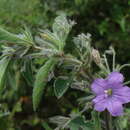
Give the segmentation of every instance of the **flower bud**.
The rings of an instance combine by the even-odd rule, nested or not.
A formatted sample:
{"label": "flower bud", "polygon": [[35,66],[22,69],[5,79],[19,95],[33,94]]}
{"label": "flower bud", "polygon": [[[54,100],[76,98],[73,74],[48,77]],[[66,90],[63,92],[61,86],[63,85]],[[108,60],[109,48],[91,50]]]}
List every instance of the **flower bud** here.
{"label": "flower bud", "polygon": [[101,59],[99,51],[95,49],[92,49],[92,57],[94,61],[97,65],[100,65],[101,63]]}

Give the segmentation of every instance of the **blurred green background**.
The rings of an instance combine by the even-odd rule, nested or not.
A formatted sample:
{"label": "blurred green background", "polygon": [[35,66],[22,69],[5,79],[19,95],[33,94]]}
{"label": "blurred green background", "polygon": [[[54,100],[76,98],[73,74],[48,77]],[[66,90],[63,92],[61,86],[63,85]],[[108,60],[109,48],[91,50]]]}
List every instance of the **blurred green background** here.
{"label": "blurred green background", "polygon": [[[103,52],[104,50],[109,48],[112,44],[117,52],[117,63],[123,64],[126,63],[130,63],[130,1],[126,0],[0,0],[0,25],[11,32],[19,33],[21,29],[25,26],[29,27],[33,34],[36,34],[39,28],[45,29],[46,28],[50,28],[53,22],[55,17],[59,14],[64,13],[70,18],[76,22],[76,24],[73,28],[71,32],[70,36],[74,36],[80,33],[85,33],[89,32],[92,36],[92,42],[93,46]],[[8,106],[5,104],[4,108],[8,107],[11,111],[13,107],[13,112],[11,117],[7,119],[0,118],[0,130],[5,130],[7,129],[3,126],[8,125],[7,130],[14,130],[14,125],[17,130],[28,130],[32,129],[37,130],[43,129],[42,125],[38,125],[41,121],[32,111],[30,107],[32,105],[29,98],[25,96],[26,97],[20,97],[20,102],[27,103],[21,111],[21,105],[18,101],[14,103],[14,100],[17,101],[18,97],[13,97],[13,105]],[[45,114],[43,114],[45,118],[51,116],[59,110],[58,106],[57,104],[60,104],[60,107],[64,109],[66,107],[62,100],[55,104],[57,102],[52,100],[52,98],[48,98],[47,101],[51,104],[43,104],[43,106],[46,105],[46,109],[40,110]],[[124,72],[128,79],[130,75],[129,71],[130,69],[125,69]],[[21,112],[19,115],[15,114],[14,122],[11,120],[15,112]],[[55,110],[51,111],[52,105],[56,105]],[[26,121],[24,117],[26,115],[30,115]],[[45,123],[43,127],[49,127]],[[71,108],[67,100],[68,105],[67,107]],[[69,43],[67,50],[71,45]],[[7,124],[7,120],[10,120],[8,123]],[[11,101],[6,101],[11,103],[12,99]],[[17,120],[17,115],[18,117],[19,120]],[[27,93],[30,94],[32,93]]]}
{"label": "blurred green background", "polygon": [[127,0],[97,0],[99,1],[91,0],[0,0],[0,25],[2,25],[10,31],[13,32],[19,32],[21,28],[26,25],[27,26],[35,33],[37,32],[38,28],[43,28],[43,29],[51,26],[55,17],[59,14],[64,12],[65,13],[72,19],[76,21],[77,24],[75,26],[72,31],[73,36],[78,34],[82,32],[87,33],[88,32],[92,34],[93,43],[96,48],[103,50],[107,48],[112,43],[116,50],[117,48],[118,58],[119,56],[119,61],[123,63],[128,62],[130,57],[128,52],[129,52],[130,48],[130,36],[129,38],[130,30],[130,2]]}

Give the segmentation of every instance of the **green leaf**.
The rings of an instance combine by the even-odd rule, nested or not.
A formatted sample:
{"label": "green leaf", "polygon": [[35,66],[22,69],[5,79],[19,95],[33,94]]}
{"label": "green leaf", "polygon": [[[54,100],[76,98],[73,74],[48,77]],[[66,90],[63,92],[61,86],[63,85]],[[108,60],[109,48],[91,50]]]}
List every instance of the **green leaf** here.
{"label": "green leaf", "polygon": [[55,116],[50,118],[49,119],[50,122],[55,124],[60,127],[64,126],[64,124],[65,124],[71,119],[69,117],[59,116]]}
{"label": "green leaf", "polygon": [[105,20],[100,23],[102,24],[99,24],[98,28],[101,35],[104,35],[104,33],[107,33],[109,26],[108,22],[109,21]]}
{"label": "green leaf", "polygon": [[56,17],[55,21],[53,25],[53,32],[57,34],[57,35],[63,43],[64,41],[65,43],[66,37],[67,39],[68,34],[70,31],[73,25],[75,24],[74,21],[71,21],[67,20],[66,16],[64,15],[66,14],[63,14],[61,15],[57,17]]}
{"label": "green leaf", "polygon": [[74,22],[72,21],[67,20],[65,15],[61,15],[57,17],[56,18],[52,28],[53,32],[52,32],[48,30],[40,30],[43,32],[40,34],[41,36],[44,40],[47,45],[47,43],[51,43],[50,46],[51,44],[55,46],[52,47],[62,51],[65,45],[65,41],[67,37],[69,32],[70,32],[71,29],[74,24]]}
{"label": "green leaf", "polygon": [[12,43],[20,43],[22,45],[28,45],[33,44],[31,40],[33,40],[31,38],[31,34],[25,30],[24,33],[25,34],[20,34],[18,35],[11,33],[0,27],[0,41],[4,41]]}
{"label": "green leaf", "polygon": [[70,83],[68,79],[58,78],[55,80],[54,87],[54,91],[57,98],[61,98],[65,92],[66,92],[68,88]]}
{"label": "green leaf", "polygon": [[32,61],[30,60],[24,60],[24,66],[21,71],[22,71],[22,73],[24,77],[28,84],[28,85],[32,86],[33,84],[34,79],[33,75],[32,66]]}
{"label": "green leaf", "polygon": [[43,122],[42,125],[42,127],[46,130],[52,130],[52,127],[51,129],[47,122]]}
{"label": "green leaf", "polygon": [[127,118],[128,117],[123,117],[125,116],[121,117],[117,117],[114,121],[114,124],[117,130],[122,130],[127,129],[127,123],[129,122]]}
{"label": "green leaf", "polygon": [[81,103],[86,103],[92,100],[95,96],[94,95],[90,95],[88,96],[82,97],[77,100]]}
{"label": "green leaf", "polygon": [[7,31],[2,28],[0,28],[0,41],[3,40],[1,41],[5,40],[3,41],[14,42],[19,42],[19,40],[21,40],[18,36]]}
{"label": "green leaf", "polygon": [[75,4],[78,6],[82,4],[82,0],[75,0]]}
{"label": "green leaf", "polygon": [[14,116],[16,112],[21,112],[22,110],[22,105],[20,101],[18,101],[13,107],[13,108],[9,116],[10,116],[10,118]]}
{"label": "green leaf", "polygon": [[92,117],[94,122],[94,126],[96,130],[101,130],[101,121],[99,115],[100,117],[100,113],[95,111],[92,111]]}
{"label": "green leaf", "polygon": [[128,5],[130,5],[130,0],[128,0]]}
{"label": "green leaf", "polygon": [[31,44],[33,44],[33,37],[30,31],[26,26],[25,29],[23,32],[25,40],[29,42]]}
{"label": "green leaf", "polygon": [[0,94],[1,92],[4,87],[4,81],[6,72],[10,59],[11,58],[5,57],[1,59],[0,62]]}
{"label": "green leaf", "polygon": [[62,43],[63,44],[60,40],[56,33],[54,33],[48,30],[44,30],[43,33],[40,34],[43,39],[47,42],[55,46],[55,48],[59,49],[59,45],[60,47]]}
{"label": "green leaf", "polygon": [[[93,130],[93,124],[90,122],[86,122],[84,118],[82,117],[76,117],[76,118],[72,120],[69,124],[70,130],[78,130],[82,128],[82,130]],[[95,130],[97,130],[96,128]]]}
{"label": "green leaf", "polygon": [[119,24],[123,32],[125,32],[126,22],[126,20],[123,16],[119,22]]}
{"label": "green leaf", "polygon": [[49,74],[52,70],[53,69],[55,64],[56,64],[56,61],[53,59],[49,59],[39,70],[36,76],[36,79],[34,85],[32,98],[33,102],[33,106],[34,110],[36,110],[40,102],[43,92],[44,89],[47,82],[47,79]]}

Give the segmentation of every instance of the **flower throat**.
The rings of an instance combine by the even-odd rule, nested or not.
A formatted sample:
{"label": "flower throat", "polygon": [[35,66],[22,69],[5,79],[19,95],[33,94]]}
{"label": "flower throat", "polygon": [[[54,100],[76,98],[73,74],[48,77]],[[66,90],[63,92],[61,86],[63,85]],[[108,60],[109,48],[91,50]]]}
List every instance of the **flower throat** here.
{"label": "flower throat", "polygon": [[108,96],[110,96],[112,95],[112,89],[109,89],[104,91]]}

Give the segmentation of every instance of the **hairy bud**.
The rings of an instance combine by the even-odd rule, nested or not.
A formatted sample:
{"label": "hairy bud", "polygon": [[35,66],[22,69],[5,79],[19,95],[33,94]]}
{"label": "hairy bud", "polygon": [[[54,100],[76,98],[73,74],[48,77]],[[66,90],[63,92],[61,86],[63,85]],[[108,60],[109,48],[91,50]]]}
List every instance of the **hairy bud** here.
{"label": "hairy bud", "polygon": [[99,51],[95,49],[92,49],[92,57],[94,61],[97,65],[100,65],[101,63],[101,59]]}

